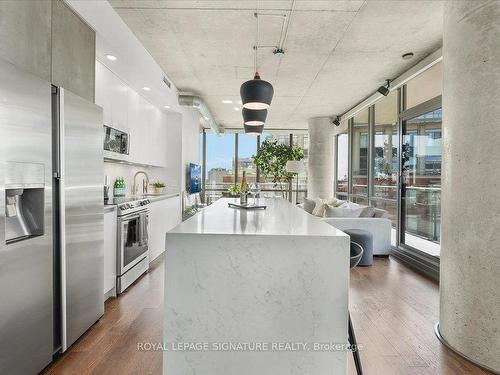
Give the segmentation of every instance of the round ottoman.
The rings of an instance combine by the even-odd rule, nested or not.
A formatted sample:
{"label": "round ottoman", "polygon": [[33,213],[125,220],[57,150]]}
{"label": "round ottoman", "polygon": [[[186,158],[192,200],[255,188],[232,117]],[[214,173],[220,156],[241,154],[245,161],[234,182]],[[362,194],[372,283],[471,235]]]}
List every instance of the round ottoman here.
{"label": "round ottoman", "polygon": [[363,250],[363,254],[358,266],[369,266],[373,264],[373,236],[369,231],[357,229],[349,229],[343,231],[350,236],[350,240],[362,246]]}

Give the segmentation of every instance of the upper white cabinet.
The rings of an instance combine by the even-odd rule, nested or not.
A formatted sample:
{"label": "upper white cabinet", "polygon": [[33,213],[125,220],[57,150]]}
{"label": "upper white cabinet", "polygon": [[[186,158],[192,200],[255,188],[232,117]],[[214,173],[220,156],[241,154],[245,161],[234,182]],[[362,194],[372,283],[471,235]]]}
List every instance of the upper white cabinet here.
{"label": "upper white cabinet", "polygon": [[96,87],[95,102],[103,108],[103,120],[105,125],[127,132],[129,131],[128,123],[127,100],[129,88],[126,84],[104,66],[98,62],[96,62]]}
{"label": "upper white cabinet", "polygon": [[167,115],[150,103],[134,90],[126,85],[121,79],[100,63],[96,61],[96,104],[103,108],[104,124],[129,133],[129,155],[122,155],[114,153],[105,152],[104,156],[133,163],[163,167],[167,166]]}

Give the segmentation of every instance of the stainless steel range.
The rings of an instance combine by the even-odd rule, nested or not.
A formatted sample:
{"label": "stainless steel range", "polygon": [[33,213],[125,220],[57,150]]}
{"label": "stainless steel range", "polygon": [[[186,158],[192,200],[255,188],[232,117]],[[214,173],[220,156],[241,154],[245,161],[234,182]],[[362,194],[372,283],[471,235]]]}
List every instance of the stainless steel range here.
{"label": "stainless steel range", "polygon": [[116,291],[119,295],[144,273],[148,270],[149,266],[148,243],[149,217],[149,202],[148,198],[120,203],[118,205],[118,223],[117,228],[118,232],[117,243],[117,275]]}

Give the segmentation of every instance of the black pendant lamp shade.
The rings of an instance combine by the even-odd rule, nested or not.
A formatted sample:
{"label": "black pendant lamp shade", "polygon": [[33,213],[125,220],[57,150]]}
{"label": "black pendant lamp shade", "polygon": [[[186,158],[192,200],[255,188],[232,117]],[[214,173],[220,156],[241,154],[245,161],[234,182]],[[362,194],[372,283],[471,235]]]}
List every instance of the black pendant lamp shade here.
{"label": "black pendant lamp shade", "polygon": [[255,79],[244,82],[241,86],[240,90],[240,94],[242,102],[244,108],[256,110],[260,110],[269,108],[272,100],[274,91],[273,86],[268,82],[263,80],[262,81],[257,71],[254,78]]}
{"label": "black pendant lamp shade", "polygon": [[262,134],[264,127],[264,125],[256,126],[251,126],[244,124],[244,126],[245,134],[254,136],[258,136]]}
{"label": "black pendant lamp shade", "polygon": [[242,111],[243,118],[244,122],[244,124],[252,126],[257,126],[264,125],[267,115],[267,109],[259,110],[253,110],[245,108],[243,108]]}

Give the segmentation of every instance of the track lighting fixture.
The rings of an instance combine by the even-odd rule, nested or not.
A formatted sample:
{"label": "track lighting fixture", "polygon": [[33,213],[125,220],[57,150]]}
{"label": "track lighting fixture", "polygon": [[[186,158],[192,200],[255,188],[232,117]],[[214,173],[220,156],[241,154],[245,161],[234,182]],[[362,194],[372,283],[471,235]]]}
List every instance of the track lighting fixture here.
{"label": "track lighting fixture", "polygon": [[333,123],[335,126],[339,126],[340,124],[340,116],[336,116],[333,121]]}
{"label": "track lighting fixture", "polygon": [[386,86],[380,86],[377,91],[381,94],[385,96],[387,96],[390,92],[390,90],[389,89],[391,80],[390,79],[386,79],[387,82]]}

